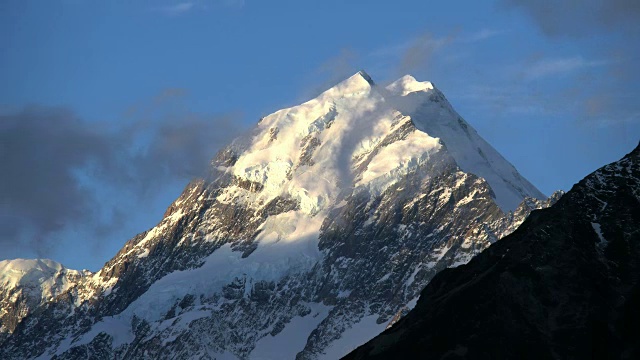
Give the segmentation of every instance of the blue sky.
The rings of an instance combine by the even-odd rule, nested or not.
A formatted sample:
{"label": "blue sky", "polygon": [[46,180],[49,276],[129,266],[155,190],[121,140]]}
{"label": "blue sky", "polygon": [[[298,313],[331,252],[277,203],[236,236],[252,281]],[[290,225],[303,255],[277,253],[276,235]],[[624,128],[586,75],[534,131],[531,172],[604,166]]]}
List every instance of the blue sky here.
{"label": "blue sky", "polygon": [[628,1],[531,1],[521,0],[436,2],[416,1],[290,1],[214,0],[187,1],[7,0],[0,3],[0,133],[13,142],[3,152],[1,220],[0,258],[45,256],[75,268],[99,269],[130,237],[154,225],[203,160],[212,157],[218,148],[266,114],[305,100],[362,68],[381,84],[408,73],[436,84],[465,119],[545,194],[568,188],[591,171],[626,154],[638,143],[640,131],[640,94],[638,5]]}

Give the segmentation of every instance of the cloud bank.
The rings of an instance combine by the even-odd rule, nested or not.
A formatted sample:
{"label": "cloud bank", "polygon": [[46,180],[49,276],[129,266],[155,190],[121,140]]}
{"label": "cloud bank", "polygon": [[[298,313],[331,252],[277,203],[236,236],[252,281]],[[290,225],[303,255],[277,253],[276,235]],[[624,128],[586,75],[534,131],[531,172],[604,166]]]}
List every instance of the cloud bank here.
{"label": "cloud bank", "polygon": [[105,191],[138,203],[147,202],[168,185],[206,175],[209,162],[217,150],[242,132],[238,117],[229,115],[203,115],[190,112],[180,105],[180,92],[174,89],[163,93],[148,104],[144,104],[131,112],[129,120],[118,126],[83,120],[67,109],[37,106],[31,106],[14,113],[0,115],[0,171],[3,175],[0,187],[0,247],[7,249],[28,247],[41,256],[47,255],[56,245],[55,234],[78,226],[89,232],[94,241],[100,241],[126,219],[116,199],[111,203],[103,201]]}
{"label": "cloud bank", "polygon": [[560,1],[554,0],[502,0],[507,7],[521,10],[533,20],[546,35],[554,37],[583,37],[607,31],[618,31],[627,32],[634,29],[637,31],[640,27],[638,20],[640,16],[640,2],[633,0],[564,0]]}

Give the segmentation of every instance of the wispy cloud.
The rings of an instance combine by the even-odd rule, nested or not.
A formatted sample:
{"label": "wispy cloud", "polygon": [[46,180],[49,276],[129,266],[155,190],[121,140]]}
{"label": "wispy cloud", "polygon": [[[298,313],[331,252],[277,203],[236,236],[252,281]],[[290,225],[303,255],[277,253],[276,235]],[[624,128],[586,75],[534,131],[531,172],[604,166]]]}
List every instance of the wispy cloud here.
{"label": "wispy cloud", "polygon": [[[317,96],[321,93],[360,70],[366,70],[362,68],[362,58],[360,54],[352,48],[342,48],[340,52],[322,62],[312,71],[308,75],[307,84],[303,90],[299,93],[299,97],[296,99],[295,104],[306,101]],[[289,105],[293,106],[294,102]],[[368,71],[371,69],[365,69]]]}
{"label": "wispy cloud", "polygon": [[503,31],[488,29],[485,28],[478,31],[461,37],[460,40],[462,42],[477,42],[486,40],[492,38],[501,34],[503,34]]}
{"label": "wispy cloud", "polygon": [[640,81],[640,72],[636,61],[640,56],[640,47],[636,46],[640,30],[640,2],[636,0],[578,0],[565,1],[543,0],[500,0],[505,7],[519,11],[530,19],[535,27],[539,29],[547,41],[563,46],[580,47],[584,58],[579,56],[566,58],[540,60],[527,65],[519,80],[548,79],[561,86],[572,90],[556,96],[566,104],[571,101],[576,104],[572,117],[578,119],[581,124],[608,126],[613,125],[640,123],[639,106],[636,100]]}
{"label": "wispy cloud", "polygon": [[640,111],[635,107],[630,108],[628,104],[633,104],[640,94],[636,93],[611,93],[607,92],[593,94],[584,100],[583,113],[579,122],[594,125],[598,127],[604,127],[614,125],[640,123]]}
{"label": "wispy cloud", "polygon": [[550,108],[552,104],[549,94],[532,92],[525,86],[513,84],[507,85],[470,84],[458,90],[451,93],[455,98],[472,105],[472,108],[479,109],[483,112],[498,113],[506,116],[513,115],[550,114]]}
{"label": "wispy cloud", "polygon": [[379,48],[372,51],[365,57],[375,64],[374,66],[393,68],[393,76],[403,75],[409,73],[418,72],[427,72],[432,69],[437,59],[442,60],[438,62],[464,57],[462,49],[471,43],[475,43],[482,42],[504,33],[504,31],[484,28],[473,32],[455,32],[445,36],[438,36],[431,33],[426,33],[409,40]]}
{"label": "wispy cloud", "polygon": [[430,34],[425,34],[411,42],[402,55],[399,65],[399,73],[408,73],[422,67],[428,67],[433,55],[448,44],[452,42],[454,38],[453,36],[445,37],[436,37]]}
{"label": "wispy cloud", "polygon": [[163,6],[157,9],[162,13],[169,16],[176,16],[184,14],[190,11],[194,8],[195,4],[192,2],[183,2],[175,4]]}
{"label": "wispy cloud", "polygon": [[398,76],[419,71],[425,72],[431,67],[434,56],[449,44],[454,41],[455,36],[438,37],[430,33],[426,33],[407,41],[401,42],[376,49],[371,52],[365,57],[376,67],[382,67],[390,70],[390,75],[394,78]]}
{"label": "wispy cloud", "polygon": [[637,33],[640,28],[640,24],[637,20],[640,15],[640,2],[633,0],[585,0],[559,1],[553,0],[501,0],[509,8],[515,8],[521,10],[531,18],[546,35],[553,37],[583,37],[604,32],[615,31],[626,33]]}
{"label": "wispy cloud", "polygon": [[167,16],[179,16],[198,11],[208,11],[217,7],[230,8],[241,8],[245,6],[245,0],[201,0],[199,1],[186,1],[174,3],[154,8],[153,10],[157,11]]}
{"label": "wispy cloud", "polygon": [[577,78],[561,82],[562,86],[552,87],[538,87],[529,82],[518,81],[514,76],[507,73],[503,78],[484,84],[480,84],[476,81],[463,85],[447,94],[461,103],[468,109],[473,109],[480,114],[491,113],[494,118],[511,119],[515,116],[533,117],[537,119],[572,119],[578,124],[593,127],[605,127],[635,124],[640,124],[640,114],[635,101],[640,95],[636,92],[619,91],[597,78]]}
{"label": "wispy cloud", "polygon": [[223,5],[229,7],[244,7],[245,5],[245,0],[222,0],[221,3]]}
{"label": "wispy cloud", "polygon": [[563,75],[576,72],[580,70],[607,65],[611,63],[611,61],[605,60],[587,60],[580,56],[576,56],[574,57],[563,58],[545,59],[541,60],[534,63],[523,71],[524,78],[528,80],[533,80],[554,75]]}

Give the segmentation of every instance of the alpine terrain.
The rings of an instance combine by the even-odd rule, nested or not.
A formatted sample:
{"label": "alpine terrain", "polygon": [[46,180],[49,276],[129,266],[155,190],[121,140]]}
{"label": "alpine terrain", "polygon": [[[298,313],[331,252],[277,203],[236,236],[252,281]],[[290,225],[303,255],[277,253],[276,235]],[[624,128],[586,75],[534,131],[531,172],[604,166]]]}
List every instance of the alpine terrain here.
{"label": "alpine terrain", "polygon": [[513,233],[490,247],[466,265],[440,272],[424,290],[415,308],[391,328],[350,354],[344,359],[413,359],[417,358],[458,359],[639,359],[640,355],[640,146],[620,160],[597,170],[575,185],[553,207],[535,212]]}
{"label": "alpine terrain", "polygon": [[361,71],[309,101],[262,118],[251,134],[235,140],[214,157],[209,178],[191,182],[157,226],[132,238],[99,272],[75,278],[57,292],[45,292],[24,318],[17,310],[1,318],[8,334],[0,347],[0,358],[120,359],[334,359],[343,356],[379,333],[413,308],[423,287],[442,269],[466,263],[475,255],[515,229],[533,209],[548,207],[560,197],[559,193],[547,199],[455,112],[442,93],[431,84],[405,76],[386,87],[376,86],[367,74]]}
{"label": "alpine terrain", "polygon": [[20,321],[34,309],[43,304],[54,299],[63,292],[67,290],[81,278],[91,274],[87,271],[79,271],[67,269],[62,265],[54,261],[45,259],[32,260],[22,259],[0,261],[0,342],[4,340],[15,328]]}

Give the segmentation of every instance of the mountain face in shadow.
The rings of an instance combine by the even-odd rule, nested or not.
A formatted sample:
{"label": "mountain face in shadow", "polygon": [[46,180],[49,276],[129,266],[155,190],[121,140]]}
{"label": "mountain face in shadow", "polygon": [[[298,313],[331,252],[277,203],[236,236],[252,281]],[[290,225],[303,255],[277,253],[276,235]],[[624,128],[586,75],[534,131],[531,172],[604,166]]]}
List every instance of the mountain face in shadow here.
{"label": "mountain face in shadow", "polygon": [[424,289],[415,308],[392,327],[348,355],[343,359],[410,359],[417,358],[440,359],[636,359],[640,358],[640,188],[640,146],[625,157],[594,172],[575,185],[552,207],[532,212],[528,219],[513,233],[490,247],[465,265],[442,271]]}

